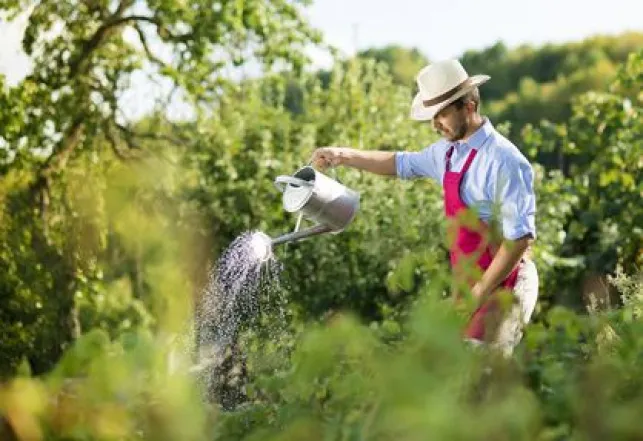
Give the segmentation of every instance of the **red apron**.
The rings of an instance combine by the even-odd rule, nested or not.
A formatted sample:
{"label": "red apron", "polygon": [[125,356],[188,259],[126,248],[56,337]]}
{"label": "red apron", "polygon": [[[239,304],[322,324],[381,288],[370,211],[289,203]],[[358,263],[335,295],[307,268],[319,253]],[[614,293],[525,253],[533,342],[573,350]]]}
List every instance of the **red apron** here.
{"label": "red apron", "polygon": [[[477,150],[472,149],[467,158],[465,164],[460,172],[451,171],[451,157],[454,147],[452,146],[446,154],[446,168],[443,180],[443,191],[446,217],[449,224],[450,241],[450,261],[456,277],[464,277],[470,288],[478,280],[483,272],[490,266],[494,253],[492,248],[495,244],[490,243],[489,229],[467,206],[461,198],[460,190],[464,176],[477,154]],[[491,295],[480,304],[472,315],[464,331],[465,338],[483,341],[489,339],[485,337],[485,324],[489,319],[491,313],[496,312],[498,307],[497,296]],[[505,289],[513,290],[517,280],[518,268],[517,266],[501,284]],[[473,269],[473,273],[466,273],[467,269]]]}

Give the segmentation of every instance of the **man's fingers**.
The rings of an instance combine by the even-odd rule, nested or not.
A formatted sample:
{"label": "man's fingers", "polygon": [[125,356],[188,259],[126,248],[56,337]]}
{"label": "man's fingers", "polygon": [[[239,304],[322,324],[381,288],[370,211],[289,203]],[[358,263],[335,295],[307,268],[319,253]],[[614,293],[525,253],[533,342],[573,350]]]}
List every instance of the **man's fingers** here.
{"label": "man's fingers", "polygon": [[332,150],[325,148],[319,148],[313,153],[312,162],[315,166],[315,167],[323,169],[333,166],[333,159],[334,161]]}
{"label": "man's fingers", "polygon": [[322,147],[315,150],[313,154],[311,162],[317,167],[323,169],[331,167],[336,167],[342,165],[343,159],[342,153],[343,149],[339,147]]}
{"label": "man's fingers", "polygon": [[314,159],[313,164],[316,168],[323,169],[329,167],[329,163],[327,159],[326,158],[322,156],[318,156],[318,157]]}
{"label": "man's fingers", "polygon": [[320,169],[324,169],[328,167],[327,161],[322,158],[318,158],[313,164],[316,168]]}

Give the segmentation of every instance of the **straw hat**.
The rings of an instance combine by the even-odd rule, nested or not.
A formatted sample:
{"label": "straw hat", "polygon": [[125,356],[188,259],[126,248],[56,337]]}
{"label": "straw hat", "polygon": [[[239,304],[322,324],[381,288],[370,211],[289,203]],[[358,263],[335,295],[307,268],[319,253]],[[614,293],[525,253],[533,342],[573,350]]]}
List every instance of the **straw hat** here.
{"label": "straw hat", "polygon": [[419,91],[412,102],[410,115],[412,119],[420,121],[425,120],[430,120],[441,110],[474,88],[483,84],[491,78],[487,75],[479,75],[469,76],[458,60],[445,60],[428,65],[419,72],[416,78]]}

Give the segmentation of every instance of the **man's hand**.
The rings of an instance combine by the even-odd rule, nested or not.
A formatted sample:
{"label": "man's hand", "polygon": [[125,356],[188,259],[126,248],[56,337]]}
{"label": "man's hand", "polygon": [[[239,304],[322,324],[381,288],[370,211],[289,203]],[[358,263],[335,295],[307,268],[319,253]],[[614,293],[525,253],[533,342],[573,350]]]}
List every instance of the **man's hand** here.
{"label": "man's hand", "polygon": [[346,147],[323,147],[315,150],[312,156],[311,161],[314,166],[319,169],[324,169],[341,165],[385,176],[396,176],[395,153],[388,151],[381,151],[363,150]]}
{"label": "man's hand", "polygon": [[481,299],[485,297],[491,293],[489,292],[484,290],[482,285],[479,283],[477,283],[472,287],[471,292],[472,296],[476,299]]}
{"label": "man's hand", "polygon": [[314,166],[322,170],[331,167],[335,167],[341,165],[346,165],[348,160],[351,155],[352,149],[344,147],[323,147],[315,150],[312,156],[311,161]]}
{"label": "man's hand", "polygon": [[472,295],[476,298],[482,298],[493,292],[509,275],[520,261],[532,242],[531,235],[527,235],[517,240],[509,240],[505,239],[496,253],[490,265],[484,273],[480,281],[475,284],[472,289]]}

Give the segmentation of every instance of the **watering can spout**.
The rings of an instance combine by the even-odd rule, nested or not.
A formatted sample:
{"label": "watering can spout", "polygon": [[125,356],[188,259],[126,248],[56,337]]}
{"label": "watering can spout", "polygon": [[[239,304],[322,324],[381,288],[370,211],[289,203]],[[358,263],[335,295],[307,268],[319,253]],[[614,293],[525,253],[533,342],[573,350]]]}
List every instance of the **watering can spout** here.
{"label": "watering can spout", "polygon": [[273,246],[305,239],[309,237],[330,232],[332,230],[329,226],[325,225],[317,225],[304,230],[288,233],[275,238],[270,239]]}

